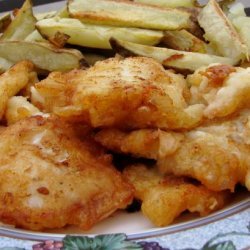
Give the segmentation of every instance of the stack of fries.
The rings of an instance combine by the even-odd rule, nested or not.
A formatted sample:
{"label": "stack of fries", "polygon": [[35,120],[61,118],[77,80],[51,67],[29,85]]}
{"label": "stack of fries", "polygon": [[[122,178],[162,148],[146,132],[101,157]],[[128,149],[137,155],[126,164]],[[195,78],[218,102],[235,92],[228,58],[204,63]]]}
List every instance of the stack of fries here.
{"label": "stack of fries", "polygon": [[[151,57],[162,63],[165,67],[193,71],[200,67],[215,63],[220,63],[236,65],[248,60],[248,56],[250,49],[249,20],[244,11],[244,6],[239,3],[230,7],[222,0],[221,6],[214,0],[210,0],[207,5],[201,6],[194,0],[165,1],[161,0],[144,0],[126,1],[104,0],[69,0],[66,7],[56,12],[33,14],[31,1],[26,0],[22,8],[16,12],[13,21],[10,14],[4,15],[0,20],[1,36],[0,49],[1,73],[17,62],[25,59],[33,61],[39,69],[50,71],[67,71],[73,68],[80,68],[84,59],[84,55],[75,49],[62,49],[67,44],[81,46],[77,48],[111,49],[123,55],[131,54]],[[97,52],[86,56],[86,60],[92,62],[102,58]]]}

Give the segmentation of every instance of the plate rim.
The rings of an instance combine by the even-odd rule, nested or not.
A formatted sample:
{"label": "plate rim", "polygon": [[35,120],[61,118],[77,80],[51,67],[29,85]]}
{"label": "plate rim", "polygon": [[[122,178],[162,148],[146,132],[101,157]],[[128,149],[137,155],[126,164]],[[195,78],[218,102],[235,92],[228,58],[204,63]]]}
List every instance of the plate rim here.
{"label": "plate rim", "polygon": [[[166,227],[162,228],[149,229],[144,231],[133,233],[127,233],[127,240],[136,240],[148,238],[161,236],[171,234],[203,226],[217,221],[233,215],[246,210],[250,208],[250,197],[229,207],[220,210],[207,216],[198,218],[191,221],[177,223],[177,224],[170,225]],[[2,236],[14,238],[24,240],[38,241],[51,240],[61,240],[67,235],[62,233],[49,233],[37,232],[19,229],[0,226],[0,235]],[[98,235],[103,235],[101,234],[92,234],[84,233],[82,234],[66,234],[73,236],[81,236],[94,237]],[[123,231],[119,233],[124,233]],[[115,234],[114,232],[110,234]]]}
{"label": "plate rim", "polygon": [[[182,222],[167,226],[166,227],[149,229],[133,233],[127,233],[128,240],[136,240],[154,237],[172,234],[179,232],[188,230],[207,225],[212,223],[226,218],[246,210],[250,208],[250,197],[249,197],[230,206],[213,213],[207,216],[194,219],[190,221]],[[48,233],[31,231],[25,230],[9,227],[0,226],[0,236],[8,237],[17,239],[26,240],[36,241],[51,240],[62,240],[67,234],[61,233]],[[81,236],[94,237],[102,234],[96,234],[85,233],[81,234],[69,234],[75,236]],[[64,0],[49,0],[42,3],[45,5],[49,3],[52,4],[58,2],[63,2]],[[250,6],[247,6],[245,9],[249,17],[250,15]],[[43,1],[37,0],[40,4]],[[41,5],[35,6],[39,8]],[[2,1],[7,3],[7,0]]]}

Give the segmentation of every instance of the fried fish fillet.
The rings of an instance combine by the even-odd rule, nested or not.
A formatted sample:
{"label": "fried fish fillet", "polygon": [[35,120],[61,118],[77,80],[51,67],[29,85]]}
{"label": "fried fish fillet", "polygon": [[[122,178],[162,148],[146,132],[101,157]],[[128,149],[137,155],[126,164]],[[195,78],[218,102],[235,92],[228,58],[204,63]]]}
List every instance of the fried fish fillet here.
{"label": "fried fish fillet", "polygon": [[212,65],[206,68],[202,68],[198,70],[192,75],[187,78],[188,84],[192,87],[190,88],[191,94],[191,103],[201,103],[207,106],[204,110],[204,115],[207,119],[211,119],[223,117],[226,117],[232,114],[245,108],[249,108],[250,98],[250,68],[246,68],[234,67],[227,65],[216,64],[218,65]]}
{"label": "fried fish fillet", "polygon": [[55,72],[50,74],[48,78],[36,84],[32,91],[32,102],[41,109],[46,112],[52,112],[71,121],[82,121],[87,123],[94,127],[106,127],[139,128],[158,127],[164,129],[171,129],[190,128],[195,126],[201,121],[203,106],[202,104],[188,106],[185,99],[188,94],[188,89],[184,77],[163,68],[159,63],[149,58],[137,57],[124,59],[118,58],[113,58],[98,62],[92,67],[86,70],[75,70],[68,73]]}
{"label": "fried fish fillet", "polygon": [[162,173],[167,174],[173,174],[179,176],[186,176],[194,178],[198,180],[209,189],[217,191],[229,189],[233,192],[235,185],[239,182],[246,185],[250,191],[249,179],[250,173],[250,142],[249,138],[250,132],[250,112],[246,111],[228,121],[221,123],[214,123],[207,126],[197,128],[191,131],[180,133],[175,132],[150,129],[138,130],[130,132],[125,132],[115,129],[106,129],[102,130],[96,134],[95,139],[105,147],[116,152],[131,154],[138,157],[143,157],[157,160],[157,166]]}
{"label": "fried fish fillet", "polygon": [[6,127],[4,126],[0,126],[0,134],[4,131]]}
{"label": "fried fish fillet", "polygon": [[194,184],[183,178],[174,176],[165,176],[158,173],[156,168],[150,168],[150,169],[143,165],[133,165],[126,168],[123,173],[126,179],[135,186],[135,197],[143,202],[141,207],[143,214],[153,222],[157,226],[165,226],[173,222],[180,214],[186,210],[193,212],[197,212],[202,216],[206,215],[222,207],[225,203],[228,194],[225,192],[214,192],[209,190],[203,186],[198,184]]}
{"label": "fried fish fillet", "polygon": [[60,228],[66,225],[76,225],[86,230],[93,226],[94,224],[112,214],[115,210],[126,207],[130,203],[133,198],[133,187],[124,180],[119,172],[114,169],[110,162],[110,157],[104,154],[94,155],[96,145],[92,148],[91,144],[86,139],[81,141],[77,138],[72,128],[57,117],[34,116],[29,118],[24,119],[6,128],[0,135],[0,220],[5,223],[32,230],[41,230],[47,228]]}

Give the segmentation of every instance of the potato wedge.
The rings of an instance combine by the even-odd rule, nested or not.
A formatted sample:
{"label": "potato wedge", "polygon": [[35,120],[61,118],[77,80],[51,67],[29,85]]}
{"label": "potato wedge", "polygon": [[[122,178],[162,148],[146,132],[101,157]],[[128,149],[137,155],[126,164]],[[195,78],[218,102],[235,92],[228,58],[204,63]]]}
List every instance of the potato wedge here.
{"label": "potato wedge", "polygon": [[242,16],[246,16],[245,10],[245,6],[241,3],[238,2],[238,3],[233,4],[228,10],[226,13],[224,12],[231,21],[235,18],[238,17]]}
{"label": "potato wedge", "polygon": [[228,64],[233,65],[233,60],[229,58],[199,53],[180,51],[164,48],[155,47],[137,44],[125,41],[111,39],[110,43],[111,43],[112,48],[120,54],[124,56],[131,55],[136,55],[149,57],[153,58],[159,62],[164,66],[170,68],[174,68],[179,70],[183,70],[194,71],[199,68],[204,66],[208,66],[209,64],[216,63]]}
{"label": "potato wedge", "polygon": [[28,84],[33,71],[34,71],[34,66],[31,62],[27,61],[21,61],[15,65],[3,74],[0,77],[0,119],[2,119],[5,112],[8,101],[9,98],[15,95],[23,88]]}
{"label": "potato wedge", "polygon": [[12,96],[8,101],[5,116],[8,125],[14,124],[15,123],[20,120],[33,115],[40,114],[41,114],[40,110],[28,101],[27,98],[26,98],[22,96]]}
{"label": "potato wedge", "polygon": [[84,56],[87,63],[91,66],[93,66],[96,62],[101,61],[106,59],[108,58],[104,56],[96,53],[84,53]]}
{"label": "potato wedge", "polygon": [[2,41],[0,44],[0,56],[8,61],[12,62],[13,64],[18,62],[22,60],[30,60],[35,64],[37,68],[48,71],[67,71],[75,68],[79,68],[81,65],[81,61],[84,60],[82,55],[79,51],[71,49],[59,49],[55,47],[48,44],[37,43],[33,42],[21,41]]}
{"label": "potato wedge", "polygon": [[37,42],[43,42],[48,43],[48,41],[42,37],[40,33],[36,30],[35,30],[25,38],[24,41]]}
{"label": "potato wedge", "polygon": [[134,2],[140,3],[153,5],[157,6],[168,7],[174,8],[179,7],[194,7],[196,2],[196,0],[134,0]]}
{"label": "potato wedge", "polygon": [[36,19],[39,21],[43,19],[53,18],[54,17],[67,18],[69,17],[67,9],[67,6],[64,6],[64,7],[60,9],[57,11],[52,11],[40,13],[35,14]]}
{"label": "potato wedge", "polygon": [[0,74],[4,73],[4,72],[10,68],[13,64],[13,62],[9,61],[4,58],[1,58],[0,56]]}
{"label": "potato wedge", "polygon": [[238,17],[233,19],[233,24],[238,32],[240,36],[247,46],[248,50],[248,59],[249,61],[250,51],[250,17],[246,17],[242,16],[243,17]]}
{"label": "potato wedge", "polygon": [[110,38],[113,37],[133,42],[138,43],[149,45],[154,45],[159,43],[163,36],[163,32],[143,29],[118,27],[104,26],[89,24],[85,24],[76,19],[65,18],[61,19],[55,18],[53,19],[45,19],[37,22],[36,27],[42,36],[49,40],[53,40],[57,33],[61,33],[69,36],[67,43],[77,45],[88,47],[96,48],[111,49],[109,41]]}
{"label": "potato wedge", "polygon": [[7,13],[0,17],[0,33],[3,33],[8,26],[11,22],[12,20],[11,21],[11,17],[10,13]]}
{"label": "potato wedge", "polygon": [[68,10],[71,17],[77,18],[83,21],[97,24],[119,26],[134,27],[151,29],[164,30],[174,30],[188,27],[190,22],[190,14],[184,11],[171,8],[163,8],[126,1],[104,0],[68,0]]}
{"label": "potato wedge", "polygon": [[0,39],[1,41],[8,40],[22,40],[28,35],[35,30],[35,27],[36,19],[33,14],[31,0],[26,0],[23,5],[14,19],[8,27],[3,34]]}
{"label": "potato wedge", "polygon": [[57,11],[56,16],[56,17],[63,18],[69,18],[69,14],[68,11],[67,6],[66,6],[61,9]]}
{"label": "potato wedge", "polygon": [[204,37],[210,42],[211,46],[215,48],[219,55],[228,57],[233,59],[235,63],[239,62],[240,60],[245,58],[247,53],[247,49],[246,45],[245,45],[237,32],[216,1],[217,0],[210,0],[207,5],[203,8],[198,17],[199,25],[204,29],[205,33]]}
{"label": "potato wedge", "polygon": [[197,52],[202,53],[206,53],[207,51],[207,44],[189,32],[185,30],[182,30],[178,31],[165,31],[164,34],[164,38],[162,39],[162,43],[168,47],[168,48],[185,51]]}
{"label": "potato wedge", "polygon": [[44,19],[55,17],[57,13],[56,11],[51,11],[49,12],[39,13],[35,14],[35,17],[38,21]]}

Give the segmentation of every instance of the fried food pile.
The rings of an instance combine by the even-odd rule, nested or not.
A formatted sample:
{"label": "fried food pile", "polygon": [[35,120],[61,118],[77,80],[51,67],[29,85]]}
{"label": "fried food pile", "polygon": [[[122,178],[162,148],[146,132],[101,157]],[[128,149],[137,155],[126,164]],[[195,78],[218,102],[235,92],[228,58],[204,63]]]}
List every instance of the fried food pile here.
{"label": "fried food pile", "polygon": [[[198,212],[202,217],[225,206],[237,184],[245,185],[250,191],[250,116],[249,109],[250,69],[218,64],[199,69],[186,77],[166,69],[153,59],[142,57],[132,57],[126,58],[117,57],[98,62],[88,69],[76,69],[65,73],[53,72],[40,82],[36,77],[36,71],[31,62],[25,61],[20,62],[0,76],[0,87],[12,91],[6,91],[9,100],[1,99],[3,118],[0,136],[0,220],[5,223],[33,230],[43,230],[47,228],[59,228],[69,225],[77,225],[85,231],[120,208],[124,209],[135,199],[140,201],[143,214],[157,226],[165,226],[173,222],[183,211]],[[112,153],[132,156],[131,162],[124,167],[112,161]],[[15,79],[23,79],[24,84],[15,84]],[[140,158],[153,160],[153,164],[148,164]],[[7,80],[12,77],[12,84]]]}
{"label": "fried food pile", "polygon": [[76,225],[86,230],[90,228],[99,221],[113,213],[115,210],[125,208],[131,201],[133,197],[133,188],[129,183],[125,182],[119,172],[115,170],[110,162],[110,158],[97,148],[92,149],[96,145],[86,138],[80,141],[73,129],[58,117],[51,116],[47,117],[39,116],[34,116],[20,121],[7,128],[1,134],[0,151],[1,149],[0,170],[0,181],[1,185],[0,200],[0,217],[3,222],[34,230],[40,230],[46,228],[60,228],[66,225]]}

